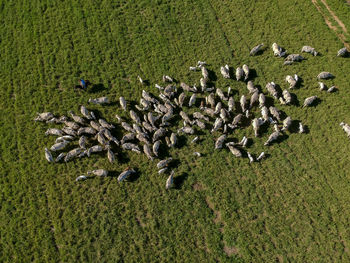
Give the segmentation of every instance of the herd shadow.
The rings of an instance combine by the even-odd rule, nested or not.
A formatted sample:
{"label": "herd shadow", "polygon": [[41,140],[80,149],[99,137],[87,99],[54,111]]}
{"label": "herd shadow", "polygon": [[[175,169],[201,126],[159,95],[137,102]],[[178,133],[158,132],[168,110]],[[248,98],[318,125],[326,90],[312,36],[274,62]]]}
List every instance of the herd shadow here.
{"label": "herd shadow", "polygon": [[147,78],[145,81],[144,79],[142,85],[140,82],[141,85],[146,86],[150,86],[150,82]]}

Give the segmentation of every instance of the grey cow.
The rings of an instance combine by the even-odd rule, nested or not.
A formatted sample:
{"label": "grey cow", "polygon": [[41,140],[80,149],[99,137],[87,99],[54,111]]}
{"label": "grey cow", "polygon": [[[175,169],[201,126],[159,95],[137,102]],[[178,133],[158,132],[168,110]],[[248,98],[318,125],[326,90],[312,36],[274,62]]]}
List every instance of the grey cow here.
{"label": "grey cow", "polygon": [[55,144],[51,146],[50,150],[56,152],[54,151],[58,151],[64,149],[69,142],[70,141],[63,141],[61,142],[55,143]]}
{"label": "grey cow", "polygon": [[149,160],[150,159],[152,161],[154,159],[152,155],[151,149],[150,149],[149,145],[145,144],[144,143],[143,150]]}
{"label": "grey cow", "polygon": [[215,145],[215,149],[221,149],[225,140],[226,140],[227,136],[224,134],[222,135],[216,140]]}
{"label": "grey cow", "polygon": [[109,97],[99,97],[101,98],[91,99],[91,98],[87,101],[90,103],[103,105],[101,104],[109,104],[110,102],[108,98]]}
{"label": "grey cow", "polygon": [[51,152],[46,148],[45,149],[45,157],[47,161],[51,163],[54,162]]}
{"label": "grey cow", "polygon": [[89,111],[83,104],[80,109],[80,111],[83,116],[89,120],[94,119],[94,117],[93,119],[94,115],[91,111],[90,113]]}
{"label": "grey cow", "polygon": [[282,94],[284,101],[285,102],[281,104],[285,104],[287,105],[291,104],[292,100],[292,97],[288,90],[283,90]]}
{"label": "grey cow", "polygon": [[285,65],[289,65],[295,62],[298,62],[304,60],[304,59],[301,55],[297,54],[291,54],[289,55],[285,58],[284,66]]}
{"label": "grey cow", "polygon": [[96,176],[102,177],[106,177],[108,175],[108,171],[104,169],[95,169],[97,170],[93,170],[87,171],[87,174],[90,175],[92,174]]}
{"label": "grey cow", "polygon": [[56,128],[49,128],[45,133],[45,135],[50,135],[63,136],[63,135],[62,131]]}
{"label": "grey cow", "polygon": [[120,104],[123,110],[126,111],[127,107],[126,101],[124,97],[121,96],[119,99]]}
{"label": "grey cow", "polygon": [[339,50],[338,49],[337,56],[340,57],[345,57],[349,52],[345,46],[344,48],[343,48]]}
{"label": "grey cow", "polygon": [[332,78],[335,76],[329,72],[322,72],[318,74],[317,78],[320,79],[327,79]]}
{"label": "grey cow", "polygon": [[317,96],[313,96],[306,98],[304,102],[303,107],[307,107],[312,105],[318,98]]}
{"label": "grey cow", "polygon": [[261,49],[264,45],[263,43],[261,44],[260,44],[256,46],[251,49],[250,54],[251,56],[255,56]]}
{"label": "grey cow", "polygon": [[166,188],[167,190],[173,187],[173,180],[174,172],[173,170],[166,181]]}
{"label": "grey cow", "polygon": [[37,117],[33,120],[36,121],[47,121],[53,118],[55,116],[50,112],[44,112],[42,113],[37,113]]}
{"label": "grey cow", "polygon": [[301,52],[309,53],[315,56],[319,55],[317,54],[319,53],[315,50],[316,49],[310,46],[303,46],[301,50]]}
{"label": "grey cow", "polygon": [[270,135],[268,139],[264,144],[266,146],[270,145],[272,142],[276,141],[281,134],[280,132],[276,131],[274,132]]}
{"label": "grey cow", "polygon": [[164,160],[162,160],[157,163],[157,168],[160,169],[164,168],[164,167],[168,166],[168,165],[172,160],[172,158],[170,157]]}
{"label": "grey cow", "polygon": [[117,179],[119,183],[120,182],[122,182],[123,181],[129,177],[133,174],[137,173],[136,172],[135,170],[129,167],[119,175]]}

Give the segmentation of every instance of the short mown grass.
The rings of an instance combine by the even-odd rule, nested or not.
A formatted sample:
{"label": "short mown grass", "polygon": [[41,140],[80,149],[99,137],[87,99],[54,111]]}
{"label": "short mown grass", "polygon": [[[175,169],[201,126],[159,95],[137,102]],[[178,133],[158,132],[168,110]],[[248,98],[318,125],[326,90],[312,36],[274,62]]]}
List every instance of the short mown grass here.
{"label": "short mown grass", "polygon": [[[334,56],[342,43],[327,26],[311,1],[144,1],[112,3],[108,1],[2,1],[0,7],[1,34],[0,55],[0,107],[2,116],[0,120],[0,203],[0,258],[2,262],[230,262],[262,262],[281,261],[314,262],[349,262],[349,213],[350,209],[349,160],[350,142],[339,126],[340,121],[350,122],[349,109],[350,103],[348,70],[350,66],[350,59]],[[299,74],[303,80],[301,87],[293,91],[301,105],[307,96],[318,95],[322,102],[315,107],[303,109],[299,106],[276,106],[294,119],[302,121],[311,131],[307,134],[288,134],[288,139],[267,148],[262,146],[272,129],[255,140],[249,150],[256,155],[265,150],[270,156],[264,162],[249,164],[248,159],[236,159],[226,150],[214,151],[214,136],[206,132],[201,143],[170,150],[169,154],[179,162],[176,171],[178,187],[170,191],[165,190],[166,175],[158,175],[154,164],[143,155],[124,152],[124,160],[112,165],[103,155],[80,159],[64,164],[50,164],[45,160],[43,148],[53,144],[54,138],[43,136],[48,125],[32,122],[36,112],[51,111],[56,114],[66,114],[70,110],[76,111],[91,97],[108,96],[115,102],[122,94],[128,101],[138,101],[143,87],[138,84],[137,74],[149,81],[148,91],[159,94],[153,84],[160,83],[164,73],[191,84],[199,83],[200,74],[187,70],[199,60],[204,60],[217,77],[215,85],[225,90],[230,85],[235,92],[235,100],[247,92],[244,83],[223,79],[218,70],[226,63],[234,68],[245,63],[256,71],[255,84],[264,88],[269,80],[287,89],[284,79],[287,74]],[[119,184],[115,178],[97,178],[80,183],[73,181],[77,176],[92,168],[105,168],[118,174],[128,166],[137,167],[139,176],[136,181]],[[271,46],[274,41],[292,53],[299,53],[302,45],[312,45],[322,56],[303,55],[308,59],[290,66],[282,66],[283,60],[272,56]],[[336,85],[340,92],[329,94],[319,92],[316,77],[320,71],[331,71],[337,78],[325,81],[328,86]],[[117,106],[88,106],[113,123],[115,114],[127,115]],[[73,90],[81,76],[99,86],[86,93]],[[249,49],[262,42],[267,48],[260,56],[249,57]],[[230,137],[240,139],[245,135],[254,136],[250,128],[234,131]],[[191,154],[196,150],[204,156],[198,159]]]}

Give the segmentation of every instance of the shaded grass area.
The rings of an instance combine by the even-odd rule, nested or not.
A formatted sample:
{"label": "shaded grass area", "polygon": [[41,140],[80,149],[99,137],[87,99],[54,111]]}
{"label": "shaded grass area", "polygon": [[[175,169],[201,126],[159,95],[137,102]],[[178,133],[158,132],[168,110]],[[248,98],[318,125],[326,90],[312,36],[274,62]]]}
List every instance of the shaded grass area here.
{"label": "shaded grass area", "polygon": [[[350,122],[348,114],[349,101],[347,69],[350,65],[350,59],[340,59],[333,56],[341,44],[334,33],[330,31],[310,1],[262,1],[252,4],[241,1],[181,1],[146,1],[110,3],[106,1],[64,2],[26,1],[22,3],[1,2],[1,34],[0,57],[3,64],[1,72],[0,107],[3,116],[0,120],[1,164],[0,256],[2,261],[85,261],[94,261],[229,262],[233,259],[244,262],[299,261],[349,261],[349,179],[347,175],[350,143],[339,126],[340,121]],[[43,148],[53,143],[53,138],[44,136],[46,125],[32,122],[35,111],[51,111],[57,114],[67,114],[68,109],[78,112],[79,104],[87,105],[87,98],[108,95],[114,102],[122,94],[129,100],[139,100],[142,89],[136,78],[139,74],[151,84],[147,89],[158,95],[153,83],[160,83],[162,74],[167,74],[191,84],[199,83],[200,74],[188,72],[188,67],[194,65],[199,60],[205,60],[217,75],[216,86],[225,89],[229,85],[236,91],[235,100],[247,93],[245,84],[223,79],[219,73],[220,66],[227,63],[234,68],[245,63],[256,70],[255,83],[264,87],[268,81],[274,81],[286,89],[285,75],[297,73],[303,78],[303,85],[294,92],[301,104],[307,96],[318,95],[322,102],[316,107],[304,109],[296,106],[276,106],[293,118],[301,121],[309,127],[310,133],[305,135],[289,134],[287,139],[266,149],[262,145],[271,129],[260,138],[255,139],[250,151],[255,154],[266,150],[271,156],[262,162],[249,165],[247,159],[235,159],[227,150],[213,152],[213,139],[208,132],[200,144],[171,150],[170,154],[181,162],[176,170],[180,187],[172,191],[164,191],[166,176],[156,174],[155,165],[142,156],[132,153],[125,153],[129,163],[109,164],[104,157],[96,156],[63,164],[49,165],[43,157]],[[76,185],[74,178],[90,169],[103,167],[119,174],[127,165],[139,168],[140,177],[132,183],[118,184],[114,178],[97,178]],[[274,41],[292,53],[298,53],[303,45],[312,45],[323,55],[317,57],[306,55],[307,60],[287,67],[282,66],[282,59],[273,57],[270,47]],[[336,85],[340,92],[333,94],[321,93],[317,87],[316,75],[322,71],[331,71],[337,78],[325,82],[329,86]],[[106,107],[88,106],[111,121],[116,113],[127,116],[115,105]],[[73,89],[81,76],[100,86],[87,93],[82,93]],[[262,42],[268,47],[259,57],[248,57],[250,48]],[[232,137],[240,139],[245,135],[253,137],[253,130],[236,130]],[[203,153],[203,158],[198,159],[191,155],[194,150]]]}

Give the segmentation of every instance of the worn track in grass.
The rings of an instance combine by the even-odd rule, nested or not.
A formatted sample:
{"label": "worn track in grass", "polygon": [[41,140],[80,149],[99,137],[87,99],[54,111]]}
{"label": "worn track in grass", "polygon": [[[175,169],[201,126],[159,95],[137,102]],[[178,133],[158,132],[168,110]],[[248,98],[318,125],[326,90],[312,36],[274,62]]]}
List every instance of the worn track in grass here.
{"label": "worn track in grass", "polygon": [[[322,4],[325,6],[328,11],[328,14],[325,12],[321,10],[319,3],[317,0],[312,0],[312,2],[315,6],[318,11],[324,18],[325,22],[330,29],[333,30],[338,37],[343,43],[346,48],[350,50],[350,46],[348,42],[346,42],[346,38],[345,35],[349,35],[347,29],[344,24],[336,15],[330,8],[327,4],[327,2],[323,0],[321,0]],[[342,32],[339,32],[339,31],[337,27],[333,25],[330,18],[333,18],[340,27]]]}

